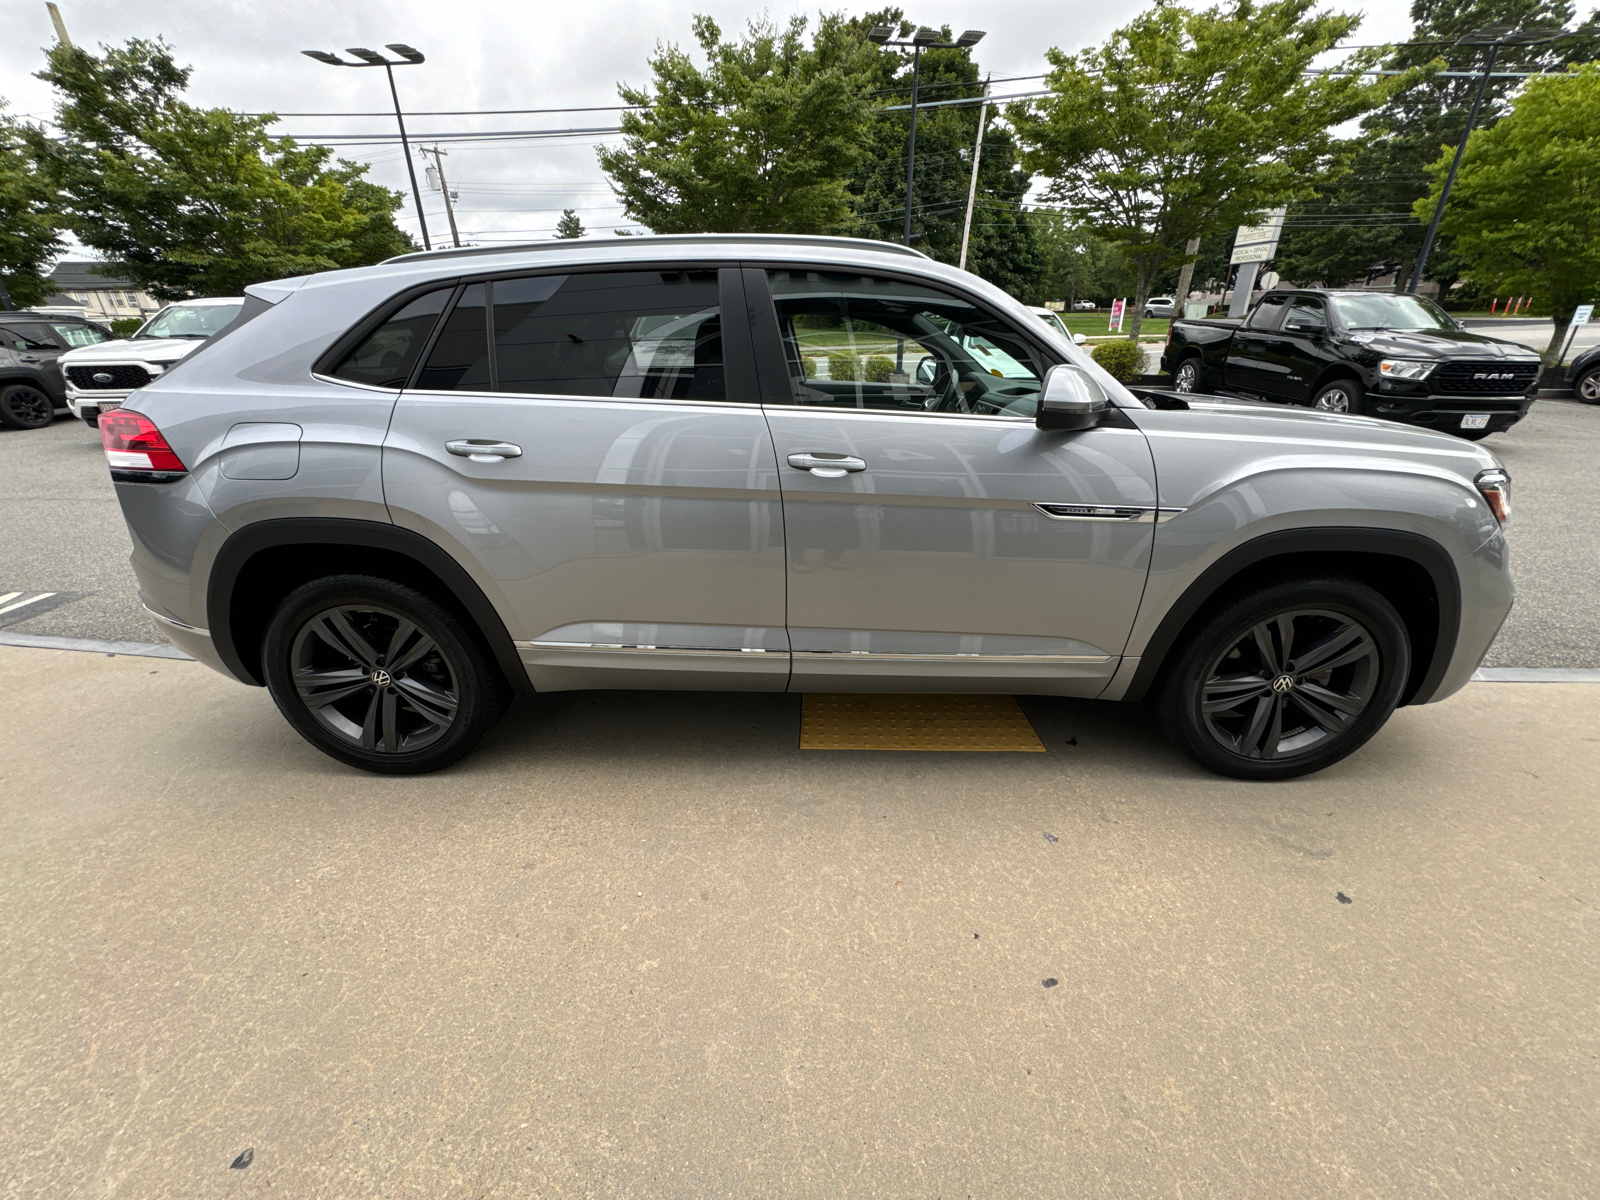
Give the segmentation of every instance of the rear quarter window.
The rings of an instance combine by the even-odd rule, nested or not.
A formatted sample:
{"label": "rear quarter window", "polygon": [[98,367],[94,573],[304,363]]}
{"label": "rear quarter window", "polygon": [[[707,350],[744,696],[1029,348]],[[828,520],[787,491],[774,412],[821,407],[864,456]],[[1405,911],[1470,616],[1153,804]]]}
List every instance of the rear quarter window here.
{"label": "rear quarter window", "polygon": [[405,386],[455,288],[454,284],[429,292],[406,303],[348,352],[329,374],[338,379],[380,387],[400,389]]}

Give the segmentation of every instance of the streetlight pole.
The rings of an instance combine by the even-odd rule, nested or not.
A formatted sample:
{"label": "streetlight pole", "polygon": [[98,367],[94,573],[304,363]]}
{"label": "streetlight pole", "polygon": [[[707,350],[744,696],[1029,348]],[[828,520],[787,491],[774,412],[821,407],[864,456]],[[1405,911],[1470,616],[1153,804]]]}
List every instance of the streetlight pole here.
{"label": "streetlight pole", "polygon": [[1448,200],[1478,115],[1499,50],[1509,44],[1537,44],[1554,40],[1561,32],[1532,35],[1502,28],[1493,28],[1467,33],[1457,40],[1457,45],[1488,45],[1489,52],[1463,133],[1428,227],[1407,288],[1407,293],[1414,294],[1418,291]]}
{"label": "streetlight pole", "polygon": [[909,246],[911,241],[914,188],[915,150],[920,64],[920,55],[923,49],[968,48],[977,44],[985,35],[984,31],[967,30],[954,42],[941,41],[939,32],[926,27],[920,27],[910,40],[891,40],[895,31],[891,25],[874,26],[867,36],[869,40],[882,47],[909,47],[913,49],[913,75],[907,160],[905,208],[902,243]]}
{"label": "streetlight pole", "polygon": [[431,244],[398,94],[392,71],[393,66],[418,65],[425,61],[424,55],[408,45],[396,43],[384,47],[400,56],[399,60],[391,60],[367,48],[350,48],[346,51],[363,61],[350,62],[328,52],[308,50],[301,52],[306,56],[329,65],[348,67],[383,67],[386,72],[395,109],[403,151],[425,249],[431,250]]}

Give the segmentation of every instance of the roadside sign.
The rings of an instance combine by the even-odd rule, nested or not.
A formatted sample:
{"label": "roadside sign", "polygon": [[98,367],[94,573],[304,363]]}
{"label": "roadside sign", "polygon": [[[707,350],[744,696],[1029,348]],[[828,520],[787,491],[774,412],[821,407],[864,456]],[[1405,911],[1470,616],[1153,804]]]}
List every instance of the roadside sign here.
{"label": "roadside sign", "polygon": [[1115,299],[1112,304],[1110,314],[1109,332],[1120,332],[1122,324],[1126,303],[1124,299]]}
{"label": "roadside sign", "polygon": [[1265,290],[1270,290],[1277,287],[1280,281],[1280,276],[1278,272],[1274,271],[1266,271],[1258,278],[1258,286]]}
{"label": "roadside sign", "polygon": [[1286,211],[1283,206],[1269,212],[1263,224],[1238,227],[1229,265],[1268,261],[1275,255]]}
{"label": "roadside sign", "polygon": [[1579,306],[1575,310],[1570,324],[1579,325],[1590,323],[1596,305],[1591,304]]}

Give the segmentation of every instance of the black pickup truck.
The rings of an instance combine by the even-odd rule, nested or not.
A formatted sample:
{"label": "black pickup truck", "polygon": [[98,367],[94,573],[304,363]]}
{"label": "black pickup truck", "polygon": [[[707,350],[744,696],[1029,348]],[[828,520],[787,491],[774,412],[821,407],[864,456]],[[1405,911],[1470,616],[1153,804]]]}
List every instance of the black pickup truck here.
{"label": "black pickup truck", "polygon": [[1472,333],[1432,302],[1416,296],[1348,290],[1284,289],[1267,292],[1244,319],[1179,319],[1171,325],[1161,364],[1178,392],[1224,392],[1406,422],[1477,440],[1510,427],[1525,415],[1533,400],[1541,365],[1538,354],[1524,345]]}

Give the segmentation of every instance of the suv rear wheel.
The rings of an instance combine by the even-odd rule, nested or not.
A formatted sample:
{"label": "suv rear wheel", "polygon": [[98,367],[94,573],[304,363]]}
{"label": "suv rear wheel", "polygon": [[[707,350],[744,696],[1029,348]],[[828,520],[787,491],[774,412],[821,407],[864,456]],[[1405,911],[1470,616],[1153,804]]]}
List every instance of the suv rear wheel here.
{"label": "suv rear wheel", "polygon": [[18,429],[36,429],[49,425],[54,419],[55,405],[50,396],[42,390],[27,384],[18,383],[0,389],[0,425]]}
{"label": "suv rear wheel", "polygon": [[1351,579],[1329,578],[1282,582],[1256,590],[1230,603],[1205,622],[1186,643],[1155,693],[1156,712],[1166,735],[1204,766],[1226,775],[1253,780],[1287,779],[1320,770],[1358,749],[1386,722],[1397,704],[1410,668],[1410,645],[1405,626],[1391,604],[1375,590]]}
{"label": "suv rear wheel", "polygon": [[317,579],[295,590],[281,603],[269,626],[264,643],[264,671],[269,691],[284,717],[314,746],[341,762],[377,773],[414,775],[448,766],[472,750],[505,709],[510,693],[482,646],[445,609],[417,591],[381,578],[349,575]]}

